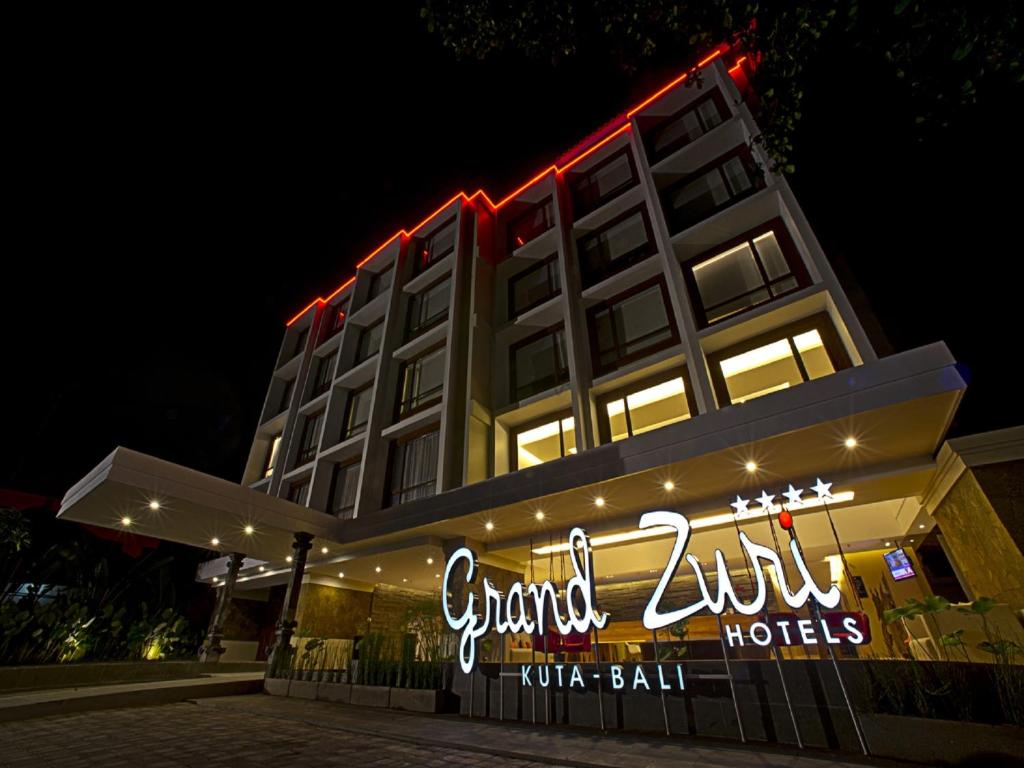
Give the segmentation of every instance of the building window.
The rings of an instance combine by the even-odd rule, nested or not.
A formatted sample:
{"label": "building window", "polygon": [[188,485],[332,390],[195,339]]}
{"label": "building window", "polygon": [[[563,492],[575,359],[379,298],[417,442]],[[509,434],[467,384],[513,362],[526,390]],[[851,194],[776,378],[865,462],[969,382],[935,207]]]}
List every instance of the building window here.
{"label": "building window", "polygon": [[701,323],[704,327],[796,290],[808,284],[809,278],[800,258],[780,219],[770,229],[760,228],[757,234],[748,234],[707,255],[700,256],[688,263],[685,270],[687,279]]}
{"label": "building window", "polygon": [[574,219],[578,219],[595,210],[614,197],[639,182],[630,146],[627,146],[586,171],[570,174],[568,185],[572,201]]}
{"label": "building window", "polygon": [[347,317],[348,311],[349,299],[346,298],[337,305],[331,308],[331,314],[330,319],[327,325],[327,338],[334,336],[343,329]]}
{"label": "building window", "polygon": [[456,220],[454,217],[447,222],[419,241],[416,250],[416,256],[414,262],[414,274],[418,275],[453,252],[455,247]]}
{"label": "building window", "polygon": [[391,465],[390,504],[394,505],[435,495],[438,469],[439,430],[435,428],[433,430],[393,444]]}
{"label": "building window", "polygon": [[291,398],[294,387],[295,379],[289,379],[284,382],[281,393],[281,397],[277,413],[282,413],[290,407]]}
{"label": "building window", "polygon": [[514,319],[524,312],[545,302],[561,292],[559,267],[556,253],[510,278],[508,291],[509,319]]}
{"label": "building window", "polygon": [[661,377],[634,384],[599,399],[599,413],[603,418],[600,425],[603,442],[617,441],[687,419],[691,416],[692,410],[685,373],[668,378]]}
{"label": "building window", "polygon": [[310,486],[311,482],[311,478],[307,477],[296,481],[290,484],[288,491],[288,500],[295,503],[303,506],[307,505]]}
{"label": "building window", "polygon": [[366,301],[368,302],[389,290],[391,286],[394,272],[393,265],[378,273],[371,273],[371,277]]}
{"label": "building window", "polygon": [[296,336],[290,357],[294,357],[300,354],[304,351],[309,334],[309,326],[306,326],[298,331]]}
{"label": "building window", "polygon": [[643,206],[626,212],[611,221],[601,229],[578,240],[578,249],[584,285],[589,287],[655,253],[656,247],[648,215]]}
{"label": "building window", "polygon": [[326,392],[330,389],[333,378],[335,364],[337,356],[336,350],[330,354],[319,359],[313,389],[311,394],[314,398]]}
{"label": "building window", "polygon": [[728,119],[729,111],[724,99],[719,90],[715,89],[700,99],[688,105],[683,109],[662,121],[645,133],[645,143],[648,149],[648,156],[652,164],[668,156],[678,149],[702,136]]}
{"label": "building window", "polygon": [[274,436],[271,442],[265,459],[262,476],[266,478],[270,477],[273,473],[277,460],[283,435],[279,434]]}
{"label": "building window", "polygon": [[573,416],[569,415],[548,420],[515,430],[513,434],[514,449],[513,456],[513,470],[528,468],[569,455],[577,453]]}
{"label": "building window", "polygon": [[669,298],[662,278],[655,278],[588,310],[588,325],[595,373],[603,373],[678,343],[678,331],[669,313]]}
{"label": "building window", "polygon": [[321,410],[306,417],[303,426],[297,457],[297,467],[307,463],[315,458],[319,444],[320,433],[325,412]]}
{"label": "building window", "polygon": [[710,369],[718,400],[723,405],[740,403],[831,374],[840,369],[849,367],[850,362],[827,315],[820,314],[806,320],[795,323],[709,356]]}
{"label": "building window", "polygon": [[399,414],[400,418],[433,405],[441,400],[445,373],[446,347],[442,346],[432,350],[413,360],[403,364],[400,372],[401,388],[399,406]]}
{"label": "building window", "polygon": [[525,245],[554,226],[554,211],[552,197],[532,206],[508,224],[508,250],[511,252]]}
{"label": "building window", "polygon": [[765,185],[764,179],[749,150],[745,147],[741,147],[715,160],[712,164],[682,179],[664,190],[661,197],[670,230],[674,234],[683,230],[761,188]]}
{"label": "building window", "polygon": [[332,478],[328,508],[330,513],[341,519],[349,519],[353,517],[359,478],[360,462],[356,461],[348,464],[340,465],[335,465]]}
{"label": "building window", "polygon": [[346,405],[343,421],[342,440],[346,440],[364,432],[368,422],[372,397],[372,385],[350,392]]}
{"label": "building window", "polygon": [[380,349],[383,333],[383,321],[380,321],[375,324],[361,330],[357,344],[355,363],[357,365],[372,357],[378,353]]}
{"label": "building window", "polygon": [[410,302],[406,336],[408,341],[426,331],[444,322],[448,316],[449,305],[451,300],[451,275],[441,281],[413,296]]}
{"label": "building window", "polygon": [[563,327],[558,327],[542,331],[517,343],[510,348],[511,394],[517,401],[552,388],[568,380],[569,376],[566,354]]}

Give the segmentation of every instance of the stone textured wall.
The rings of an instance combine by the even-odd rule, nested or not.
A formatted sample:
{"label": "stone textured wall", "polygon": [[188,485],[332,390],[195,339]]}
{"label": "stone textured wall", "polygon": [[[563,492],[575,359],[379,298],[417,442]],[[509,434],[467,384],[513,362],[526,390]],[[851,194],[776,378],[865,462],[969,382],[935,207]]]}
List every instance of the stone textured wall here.
{"label": "stone textured wall", "polygon": [[370,614],[371,593],[311,583],[306,583],[302,585],[296,616],[299,632],[304,636],[335,638],[352,638],[365,632],[367,618]]}
{"label": "stone textured wall", "polygon": [[[934,516],[940,527],[948,547],[968,587],[976,597],[987,596],[1008,604],[1015,610],[1024,610],[1024,559],[1020,544],[1020,522],[1022,499],[1020,495],[1020,461],[965,471],[936,509]],[[1016,530],[1011,534],[1006,524],[1012,524]],[[992,490],[991,498],[985,491]]]}
{"label": "stone textured wall", "polygon": [[400,588],[388,585],[379,584],[374,587],[372,600],[371,621],[373,631],[387,633],[400,631],[405,623],[406,616],[410,608],[425,601],[439,601],[439,597],[430,593]]}

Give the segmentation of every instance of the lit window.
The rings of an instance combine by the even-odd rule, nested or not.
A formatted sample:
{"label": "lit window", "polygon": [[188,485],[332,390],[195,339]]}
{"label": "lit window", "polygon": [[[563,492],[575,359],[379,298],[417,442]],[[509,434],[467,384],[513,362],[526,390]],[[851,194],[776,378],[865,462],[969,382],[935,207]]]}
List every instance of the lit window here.
{"label": "lit window", "polygon": [[279,434],[274,437],[270,445],[265,462],[263,472],[263,477],[270,477],[273,473],[275,467],[279,452],[282,436]]}
{"label": "lit window", "polygon": [[342,438],[344,440],[348,439],[365,431],[369,418],[372,395],[372,387],[368,386],[350,393],[346,405]]}
{"label": "lit window", "polygon": [[435,495],[436,491],[438,465],[439,431],[435,429],[405,441],[400,441],[393,444],[393,453],[391,467],[390,500],[392,505],[406,502]]}
{"label": "lit window", "polygon": [[400,373],[401,385],[399,409],[399,415],[404,416],[432,405],[441,400],[446,358],[446,347],[439,347],[410,362],[403,364]]}
{"label": "lit window", "polygon": [[360,466],[360,461],[344,465],[336,465],[334,469],[328,508],[330,512],[341,519],[350,519],[354,513]]}
{"label": "lit window", "polygon": [[630,393],[604,403],[608,422],[609,436],[612,441],[620,440],[687,419],[691,416],[686,394],[685,382],[682,375],[668,380]]}
{"label": "lit window", "polygon": [[526,429],[515,433],[516,469],[522,469],[537,465],[576,453],[576,446],[574,420],[571,416]]}
{"label": "lit window", "polygon": [[720,353],[713,358],[717,361],[718,386],[720,399],[724,396],[729,403],[740,403],[834,373],[838,369],[848,365],[845,355],[831,337],[831,327],[821,322],[817,327],[792,332],[776,340],[750,348],[736,354]]}
{"label": "lit window", "polygon": [[780,225],[776,230],[770,230],[712,255],[708,258],[700,257],[690,266],[690,274],[697,293],[697,304],[703,315],[703,324],[708,325],[793,291],[807,283],[805,273],[788,237]]}

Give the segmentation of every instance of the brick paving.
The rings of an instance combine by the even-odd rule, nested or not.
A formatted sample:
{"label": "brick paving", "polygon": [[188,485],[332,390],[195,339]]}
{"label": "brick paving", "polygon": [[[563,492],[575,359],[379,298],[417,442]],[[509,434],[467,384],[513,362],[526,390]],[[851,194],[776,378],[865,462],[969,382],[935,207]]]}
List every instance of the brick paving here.
{"label": "brick paving", "polygon": [[543,764],[475,752],[414,744],[407,741],[334,730],[306,722],[286,720],[243,709],[237,711],[224,707],[214,710],[189,702],[168,705],[118,709],[46,717],[0,724],[0,767],[7,768],[58,766],[64,768],[138,766],[148,768],[267,766],[344,766],[354,768],[413,766],[417,768],[433,768],[437,766],[487,766],[491,768],[528,768]]}

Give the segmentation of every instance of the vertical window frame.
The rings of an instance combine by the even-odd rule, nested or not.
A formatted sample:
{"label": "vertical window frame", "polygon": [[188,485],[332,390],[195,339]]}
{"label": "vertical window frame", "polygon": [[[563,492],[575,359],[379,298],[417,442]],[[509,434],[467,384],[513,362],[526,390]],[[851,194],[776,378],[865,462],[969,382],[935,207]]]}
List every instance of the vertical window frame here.
{"label": "vertical window frame", "polygon": [[[640,179],[631,145],[627,143],[626,145],[584,171],[570,172],[567,185],[571,202],[573,220],[577,221],[602,207],[616,197],[637,185]],[[582,181],[590,178],[596,173],[605,167],[612,164],[622,156],[627,158],[630,171],[630,179],[620,184],[602,195],[599,195],[587,205],[582,204],[577,186]]]}
{"label": "vertical window frame", "polygon": [[[663,276],[658,275],[640,283],[587,309],[586,314],[592,366],[595,375],[599,376],[618,370],[631,363],[643,359],[680,343],[680,334],[676,323],[668,289]],[[617,357],[615,365],[602,365],[600,361],[601,350],[597,330],[597,315],[606,311],[612,314],[615,306],[647,290],[655,285],[659,286],[663,306],[668,323],[667,327],[670,332],[670,338],[638,351]],[[624,342],[615,337],[615,350],[622,350]],[[611,327],[614,335],[616,325],[612,322]]]}
{"label": "vertical window frame", "polygon": [[[510,401],[518,402],[562,385],[570,380],[568,353],[566,348],[564,324],[559,322],[526,337],[509,346]],[[552,336],[559,333],[562,335],[563,355],[565,359],[564,373],[557,365],[558,347],[557,341],[552,347],[552,352],[558,380],[553,384],[537,391],[521,395],[517,386],[517,374],[516,353],[519,349],[547,336]]]}
{"label": "vertical window frame", "polygon": [[612,443],[611,427],[607,412],[607,404],[621,398],[624,402],[625,419],[627,426],[628,439],[634,437],[627,397],[632,394],[669,381],[675,378],[682,378],[684,387],[684,399],[686,399],[690,420],[699,414],[694,397],[687,366],[685,365],[660,372],[602,394],[596,400],[598,415],[598,432],[601,444]]}

